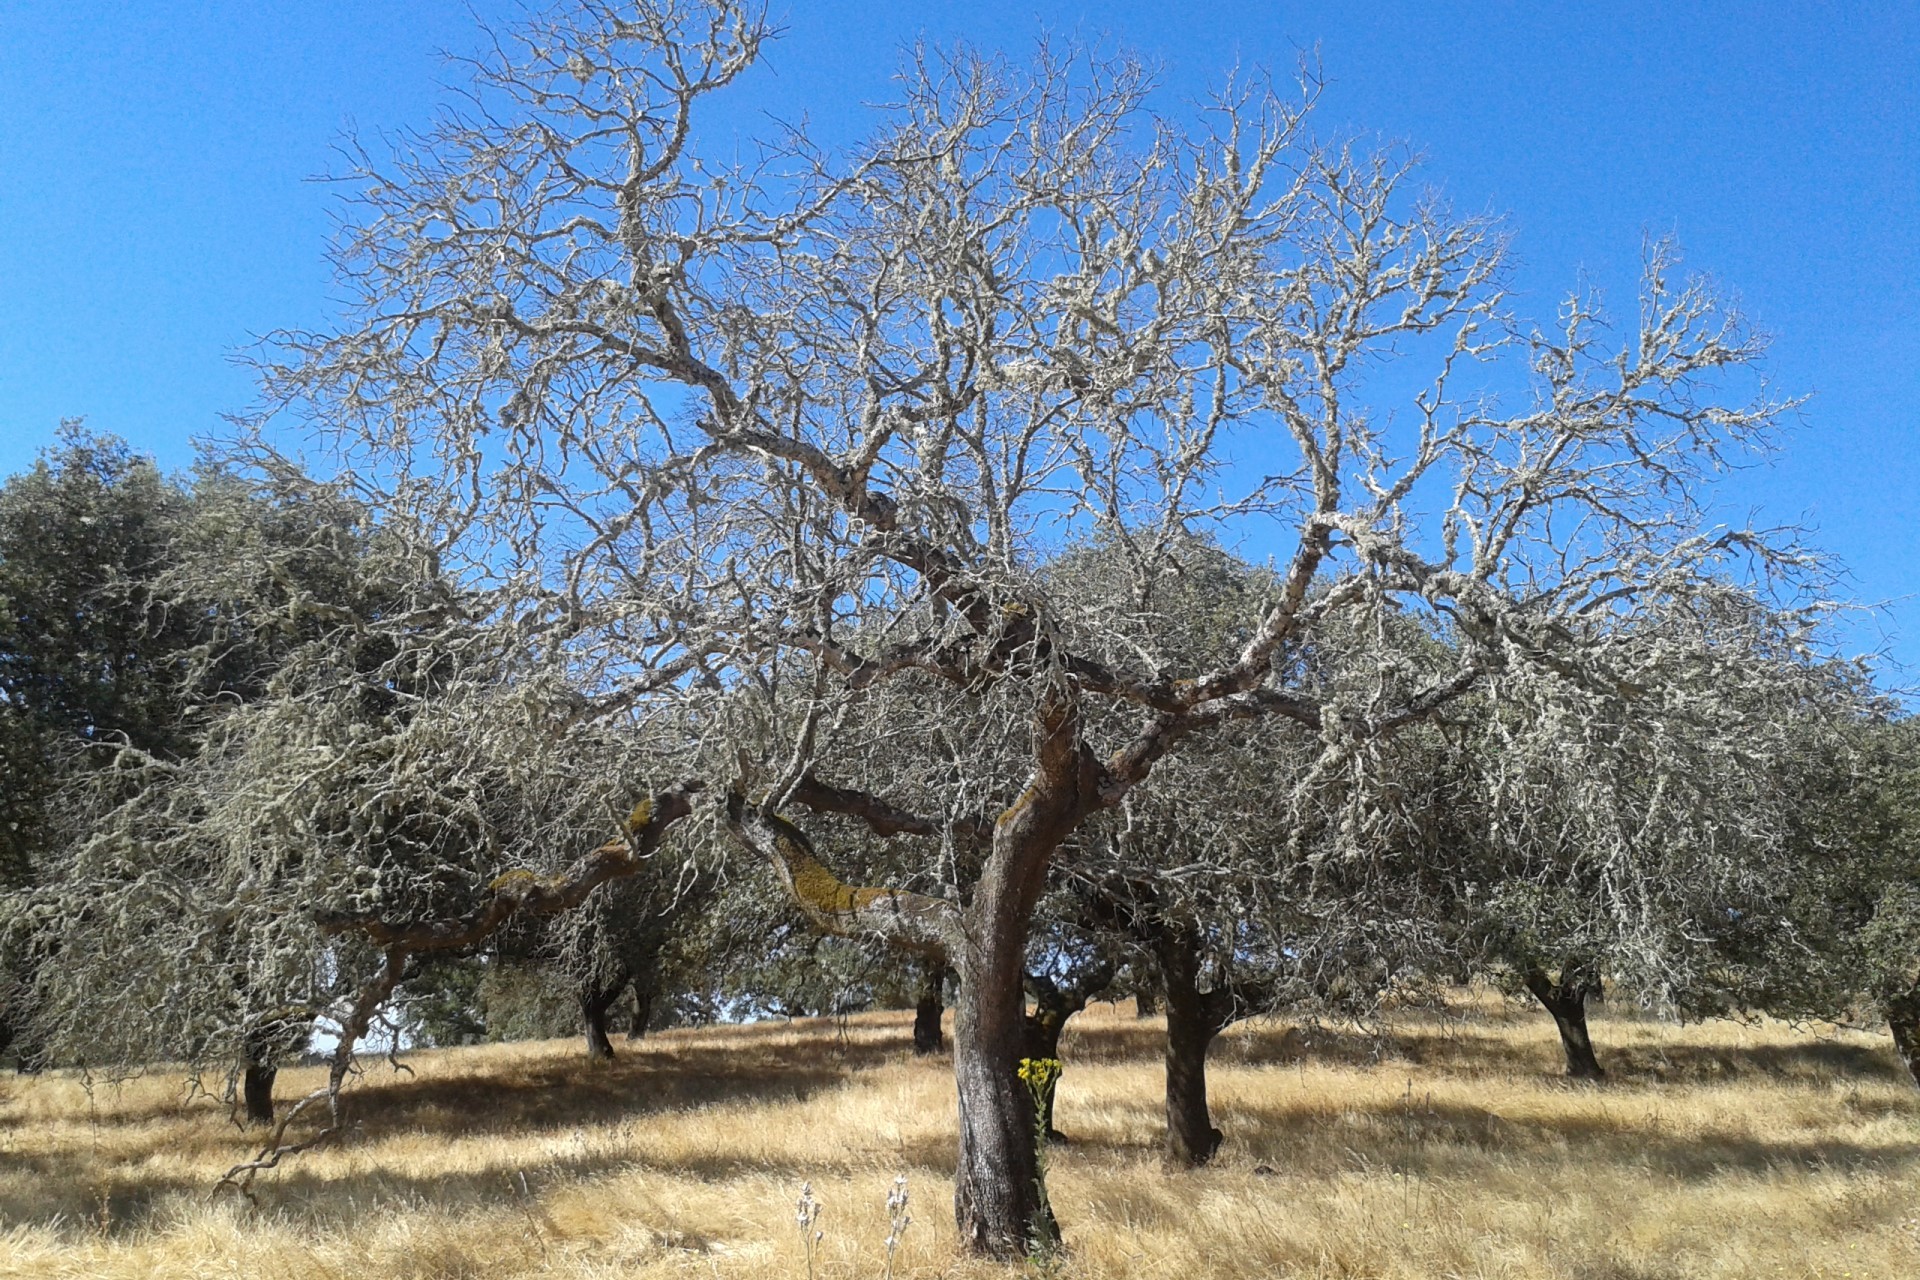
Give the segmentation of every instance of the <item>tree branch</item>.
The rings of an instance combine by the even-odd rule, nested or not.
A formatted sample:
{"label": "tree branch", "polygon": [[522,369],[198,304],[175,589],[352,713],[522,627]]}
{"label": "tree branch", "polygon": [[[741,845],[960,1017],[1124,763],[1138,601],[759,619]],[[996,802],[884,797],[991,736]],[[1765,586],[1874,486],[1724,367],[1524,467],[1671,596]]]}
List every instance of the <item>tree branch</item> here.
{"label": "tree branch", "polygon": [[847,885],[817,858],[811,840],[795,824],[750,805],[737,789],[727,795],[726,817],[729,830],[749,849],[767,858],[802,911],[821,931],[843,936],[879,938],[891,945],[944,958],[957,951],[959,916],[946,900],[909,891]]}

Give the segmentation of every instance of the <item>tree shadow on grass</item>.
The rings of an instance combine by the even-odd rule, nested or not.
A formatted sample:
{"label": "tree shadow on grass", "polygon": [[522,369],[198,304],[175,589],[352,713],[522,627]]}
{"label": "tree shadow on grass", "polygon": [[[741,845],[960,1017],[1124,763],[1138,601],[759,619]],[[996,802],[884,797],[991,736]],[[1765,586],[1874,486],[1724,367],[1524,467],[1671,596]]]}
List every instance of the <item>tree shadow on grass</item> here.
{"label": "tree shadow on grass", "polygon": [[[1564,1066],[1557,1043],[1546,1039],[1520,1046],[1494,1029],[1468,1021],[1441,1025],[1375,1031],[1328,1025],[1291,1026],[1265,1023],[1242,1029],[1216,1046],[1216,1061],[1238,1065],[1283,1066],[1316,1063],[1368,1068],[1394,1063],[1416,1065],[1428,1072],[1469,1079],[1526,1074],[1560,1075]],[[1723,1084],[1742,1079],[1824,1086],[1849,1081],[1905,1084],[1911,1079],[1890,1048],[1824,1038],[1805,1032],[1792,1041],[1742,1045],[1691,1043],[1670,1036],[1650,1045],[1636,1037],[1625,1043],[1609,1043],[1607,1021],[1593,1022],[1595,1046],[1612,1084]]]}
{"label": "tree shadow on grass", "polygon": [[[908,1042],[866,1037],[836,1044],[823,1038],[795,1040],[784,1027],[762,1034],[664,1036],[628,1047],[611,1063],[572,1057],[501,1063],[496,1070],[415,1076],[386,1070],[375,1060],[350,1084],[343,1103],[350,1129],[340,1140],[343,1146],[413,1134],[448,1140],[510,1136],[497,1161],[453,1172],[418,1175],[381,1163],[347,1178],[295,1159],[255,1183],[262,1206],[324,1225],[351,1222],[372,1211],[417,1204],[446,1208],[509,1206],[522,1172],[536,1188],[645,1166],[628,1147],[622,1128],[668,1112],[733,1105],[752,1107],[796,1103],[851,1083],[860,1072],[906,1057]],[[212,1176],[167,1174],[133,1159],[118,1165],[103,1161],[84,1126],[67,1143],[8,1155],[7,1177],[0,1177],[0,1223],[62,1221],[70,1227],[117,1235],[149,1225],[163,1206],[210,1195]],[[233,1130],[220,1108],[143,1102],[99,1115],[101,1127],[184,1120],[211,1165],[252,1155],[264,1133]],[[765,1172],[800,1180],[840,1169],[870,1167],[872,1154],[852,1147],[841,1160],[829,1155],[790,1166],[715,1149],[661,1171],[711,1180]],[[951,1143],[904,1144],[897,1156],[907,1166],[951,1173]],[[288,1139],[313,1132],[302,1117]],[[156,1150],[164,1149],[169,1137],[155,1134]]]}
{"label": "tree shadow on grass", "polygon": [[[503,1149],[497,1159],[434,1173],[411,1172],[400,1161],[369,1163],[349,1175],[320,1169],[297,1160],[261,1176],[254,1186],[255,1210],[317,1229],[348,1228],[397,1211],[521,1213],[527,1194],[537,1198],[557,1188],[610,1176],[649,1172],[716,1182],[750,1176],[771,1177],[793,1183],[873,1168],[873,1152],[855,1149],[804,1160],[769,1160],[713,1150],[667,1164],[653,1164],[607,1142],[597,1142],[589,1130],[578,1150],[532,1154]],[[0,1222],[54,1227],[120,1239],[164,1223],[172,1210],[220,1198],[209,1178],[154,1173],[140,1168],[103,1168],[80,1150],[9,1157],[21,1185],[0,1184]],[[944,1139],[906,1143],[894,1154],[899,1171],[935,1179],[952,1176],[952,1143]]]}
{"label": "tree shadow on grass", "polygon": [[611,1062],[553,1060],[517,1069],[510,1075],[408,1076],[402,1072],[357,1082],[349,1099],[354,1115],[372,1131],[407,1129],[461,1136],[503,1132],[524,1133],[606,1123],[653,1113],[726,1105],[757,1105],[802,1102],[823,1091],[844,1086],[855,1074],[901,1058],[901,1050],[887,1045],[856,1046],[824,1062],[818,1046],[772,1044],[731,1048],[716,1046],[672,1046],[661,1051],[629,1050]]}
{"label": "tree shadow on grass", "polygon": [[1405,1101],[1351,1106],[1334,1113],[1320,1108],[1241,1106],[1227,1112],[1221,1124],[1241,1157],[1277,1168],[1331,1175],[1363,1166],[1399,1170],[1439,1179],[1476,1177],[1491,1156],[1538,1166],[1586,1170],[1631,1166],[1675,1181],[1702,1182],[1731,1173],[1772,1174],[1826,1170],[1906,1175],[1920,1169],[1920,1142],[1869,1145],[1840,1139],[1776,1138],[1689,1128],[1683,1133],[1600,1114],[1506,1117],[1469,1105],[1434,1102],[1414,1096]]}
{"label": "tree shadow on grass", "polygon": [[[376,1054],[363,1057],[345,1095],[356,1119],[383,1128],[411,1128],[467,1134],[596,1123],[635,1114],[734,1103],[802,1101],[823,1089],[839,1086],[853,1073],[903,1059],[909,1050],[909,1038],[830,1040],[827,1036],[795,1042],[788,1024],[759,1024],[727,1029],[725,1043],[710,1030],[698,1029],[678,1038],[670,1033],[623,1045],[612,1062],[593,1062],[583,1054],[551,1055],[529,1064],[486,1064],[447,1074],[418,1074],[403,1053],[394,1071]],[[178,1096],[120,1100],[112,1083],[95,1085],[106,1104],[88,1117],[89,1127],[130,1128],[197,1115],[228,1125],[234,1113],[229,1105],[203,1092],[190,1098],[183,1082]],[[292,1070],[282,1071],[275,1101],[284,1110],[324,1079],[310,1068],[303,1084]]]}

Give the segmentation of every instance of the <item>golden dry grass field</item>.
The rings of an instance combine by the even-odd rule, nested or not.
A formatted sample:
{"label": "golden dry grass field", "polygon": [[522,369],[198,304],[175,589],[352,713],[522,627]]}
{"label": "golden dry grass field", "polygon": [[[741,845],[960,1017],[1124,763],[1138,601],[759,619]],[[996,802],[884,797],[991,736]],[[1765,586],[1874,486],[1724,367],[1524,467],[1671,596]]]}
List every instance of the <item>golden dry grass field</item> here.
{"label": "golden dry grass field", "polygon": [[[1404,1015],[1380,1037],[1263,1023],[1238,1026],[1214,1050],[1215,1118],[1229,1137],[1213,1167],[1170,1175],[1159,1165],[1159,1024],[1101,1005],[1070,1025],[1058,1121],[1073,1141],[1050,1154],[1052,1196],[1065,1224],[1069,1254],[1046,1269],[1064,1277],[1488,1277],[1638,1280],[1654,1277],[1920,1277],[1920,1097],[1877,1037],[1719,1024],[1685,1027],[1599,1013],[1594,1031],[1615,1078],[1600,1089],[1561,1082],[1550,1023],[1535,1011],[1484,1000],[1453,1015]],[[676,1032],[631,1047],[611,1066],[590,1066],[571,1040],[409,1054],[413,1078],[373,1063],[351,1094],[357,1135],[261,1178],[257,1209],[206,1193],[248,1144],[221,1107],[161,1075],[88,1093],[73,1076],[0,1077],[0,1276],[432,1279],[807,1276],[793,1202],[805,1180],[824,1204],[816,1280],[883,1276],[888,1186],[907,1174],[914,1218],[893,1265],[896,1277],[1006,1276],[1009,1270],[957,1258],[949,1202],[955,1116],[947,1063],[910,1057],[907,1013]],[[280,1098],[297,1097],[320,1072],[282,1072]]]}

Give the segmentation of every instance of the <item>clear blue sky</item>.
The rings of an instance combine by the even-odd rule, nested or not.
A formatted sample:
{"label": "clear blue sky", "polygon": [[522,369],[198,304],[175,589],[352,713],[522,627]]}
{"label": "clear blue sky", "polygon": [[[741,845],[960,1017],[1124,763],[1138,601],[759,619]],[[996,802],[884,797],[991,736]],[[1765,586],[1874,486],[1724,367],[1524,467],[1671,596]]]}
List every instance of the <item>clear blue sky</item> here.
{"label": "clear blue sky", "polygon": [[[1171,92],[1196,89],[1236,60],[1286,68],[1316,47],[1332,80],[1321,122],[1414,142],[1457,205],[1507,214],[1521,260],[1522,308],[1542,315],[1583,270],[1625,304],[1644,232],[1678,234],[1691,265],[1716,275],[1777,340],[1769,366],[1782,389],[1814,396],[1779,460],[1728,489],[1729,508],[1773,522],[1804,521],[1852,569],[1851,593],[1891,608],[1849,639],[1920,669],[1920,521],[1912,517],[1920,460],[1920,4],[1391,2],[1361,3],[919,3],[815,0],[785,8],[789,31],[741,104],[851,130],[858,102],[882,99],[898,47],[920,36],[1024,51],[1042,30],[1111,37],[1162,63]],[[227,354],[274,326],[324,323],[330,308],[322,250],[331,196],[306,178],[327,169],[341,131],[424,123],[449,72],[439,53],[476,46],[468,5],[442,0],[282,4],[204,0],[135,5],[84,0],[0,0],[0,382],[0,475],[27,465],[63,416],[82,415],[175,466],[253,392]],[[512,17],[509,4],[475,0],[489,20]]]}

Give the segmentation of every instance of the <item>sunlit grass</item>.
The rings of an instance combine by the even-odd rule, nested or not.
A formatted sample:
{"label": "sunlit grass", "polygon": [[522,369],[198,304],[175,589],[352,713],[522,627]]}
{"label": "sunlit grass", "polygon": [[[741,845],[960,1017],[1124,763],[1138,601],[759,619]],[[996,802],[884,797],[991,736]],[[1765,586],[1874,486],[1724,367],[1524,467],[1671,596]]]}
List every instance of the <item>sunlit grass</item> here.
{"label": "sunlit grass", "polygon": [[[1408,1015],[1390,1023],[1387,1038],[1256,1023],[1227,1033],[1210,1068],[1217,1121],[1229,1138],[1212,1168],[1170,1175],[1160,1167],[1159,1025],[1098,1005],[1068,1030],[1058,1121],[1073,1141],[1050,1155],[1052,1196],[1067,1231],[1066,1276],[1327,1277],[1920,1277],[1920,1097],[1876,1037],[1718,1024],[1683,1028],[1602,1013],[1594,1028],[1614,1081],[1600,1089],[1563,1083],[1547,1018],[1478,1000],[1456,1017]],[[955,1116],[948,1064],[909,1055],[910,1013],[670,1033],[628,1048],[613,1065],[591,1065],[573,1041],[410,1054],[411,1078],[374,1062],[351,1093],[356,1135],[261,1178],[257,1208],[207,1195],[221,1172],[250,1149],[223,1109],[164,1074],[91,1092],[69,1074],[0,1079],[0,1275],[95,1277],[455,1277],[800,1276],[805,1264],[792,1206],[804,1179],[823,1203],[820,1276],[880,1276],[892,1179],[909,1176],[913,1219],[894,1263],[898,1277],[1005,1274],[956,1257],[950,1205]],[[319,1083],[317,1069],[282,1073],[283,1101]]]}

